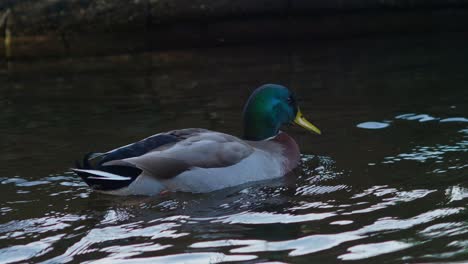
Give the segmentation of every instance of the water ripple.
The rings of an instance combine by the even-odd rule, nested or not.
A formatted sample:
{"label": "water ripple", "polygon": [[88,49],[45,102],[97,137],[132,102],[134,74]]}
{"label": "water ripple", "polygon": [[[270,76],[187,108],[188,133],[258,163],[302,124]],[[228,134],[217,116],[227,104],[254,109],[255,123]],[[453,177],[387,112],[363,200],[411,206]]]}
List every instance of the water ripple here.
{"label": "water ripple", "polygon": [[390,125],[387,123],[371,121],[366,122],[360,123],[356,125],[358,128],[369,129],[381,129],[386,128]]}
{"label": "water ripple", "polygon": [[396,116],[395,118],[398,119],[408,120],[413,121],[413,120],[421,122],[425,122],[430,121],[439,120],[440,118],[433,117],[427,114],[421,114],[407,113],[409,114],[404,114]]}
{"label": "water ripple", "polygon": [[[153,240],[164,238],[177,238],[188,235],[185,233],[178,232],[173,229],[179,226],[177,223],[164,223],[148,226],[142,226],[143,222],[135,222],[126,224],[91,229],[86,235],[67,249],[65,253],[53,259],[52,262],[66,262],[72,260],[73,258],[82,254],[86,254],[93,251],[93,247],[99,248],[100,245],[104,245],[109,242],[114,241],[123,241],[132,238],[147,238]],[[115,248],[106,247],[100,250],[101,251],[109,253],[116,258],[127,257],[125,256],[135,255],[135,252],[140,252],[141,248],[133,248],[129,246],[124,256],[119,254],[115,255],[113,251]],[[172,245],[157,245],[154,247],[160,250],[170,247]],[[146,246],[145,249],[149,249]]]}
{"label": "water ripple", "polygon": [[363,244],[355,246],[348,248],[349,253],[338,256],[339,259],[346,260],[358,260],[393,252],[405,249],[411,247],[412,245],[408,243],[397,241],[385,241],[387,242],[375,243]]}
{"label": "water ripple", "polygon": [[33,242],[23,245],[18,245],[0,249],[0,254],[2,263],[9,263],[27,261],[33,257],[39,257],[43,255],[52,250],[51,246],[62,238],[65,235],[57,235],[53,236],[47,237],[37,241]]}
{"label": "water ripple", "polygon": [[463,140],[451,145],[439,144],[432,146],[416,146],[412,151],[407,153],[401,153],[395,156],[391,156],[385,157],[383,163],[394,163],[398,161],[405,160],[409,160],[421,162],[423,163],[427,161],[432,159],[437,160],[442,160],[447,153],[454,152],[462,152],[460,153],[468,152],[468,140]]}
{"label": "water ripple", "polygon": [[222,253],[212,252],[204,252],[202,253],[188,253],[171,255],[156,257],[132,258],[126,258],[122,259],[113,257],[100,260],[92,261],[86,263],[90,263],[97,264],[102,263],[157,263],[166,264],[166,263],[183,264],[213,263],[246,261],[253,260],[258,257],[254,255],[227,255]]}
{"label": "water ripple", "polygon": [[291,256],[295,256],[304,255],[332,248],[344,242],[359,239],[360,237],[354,234],[348,233],[342,233],[340,234],[314,235],[303,237],[298,239],[272,242],[259,240],[225,240],[195,243],[191,245],[191,247],[198,248],[223,247],[236,247],[230,250],[230,252],[235,253],[251,253],[256,252],[277,251],[292,250],[289,254]]}
{"label": "water ripple", "polygon": [[243,224],[262,224],[281,223],[285,224],[289,223],[293,223],[313,221],[324,219],[336,215],[333,213],[313,213],[301,215],[282,214],[278,213],[262,212],[243,212],[238,214],[221,217],[213,222],[218,222],[234,224],[242,223]]}

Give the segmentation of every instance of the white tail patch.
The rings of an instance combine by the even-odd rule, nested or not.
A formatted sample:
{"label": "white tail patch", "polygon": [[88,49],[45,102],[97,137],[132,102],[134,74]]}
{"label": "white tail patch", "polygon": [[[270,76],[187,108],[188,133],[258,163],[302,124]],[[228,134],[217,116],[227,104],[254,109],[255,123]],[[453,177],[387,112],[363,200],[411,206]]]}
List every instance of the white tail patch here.
{"label": "white tail patch", "polygon": [[95,176],[96,177],[90,176],[89,179],[108,180],[131,180],[131,178],[129,177],[125,177],[115,174],[110,173],[108,172],[96,170],[75,169],[74,169],[72,170],[74,171],[83,172],[91,174]]}

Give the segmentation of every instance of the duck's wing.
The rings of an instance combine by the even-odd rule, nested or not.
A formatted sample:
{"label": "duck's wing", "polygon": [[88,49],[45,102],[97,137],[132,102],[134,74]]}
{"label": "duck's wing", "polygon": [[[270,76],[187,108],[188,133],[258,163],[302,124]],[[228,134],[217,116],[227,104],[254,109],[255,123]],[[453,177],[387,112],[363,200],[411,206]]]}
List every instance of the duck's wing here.
{"label": "duck's wing", "polygon": [[[83,165],[79,164],[75,170],[86,181],[83,176],[96,177],[110,179],[106,172],[125,177],[130,177],[129,181],[133,181],[138,175],[145,174],[160,179],[169,179],[174,177],[185,171],[195,168],[213,168],[228,167],[234,165],[252,154],[255,149],[240,139],[231,135],[198,128],[189,128],[187,129],[175,130],[164,133],[157,134],[134,143],[103,153],[93,153],[86,155],[83,161]],[[85,175],[84,172],[91,172],[92,169],[92,175]],[[98,171],[105,172],[99,175]]]}
{"label": "duck's wing", "polygon": [[90,153],[84,156],[82,163],[76,162],[76,167],[71,169],[76,173],[87,183],[94,188],[104,190],[115,189],[129,184],[139,176],[143,171],[131,163],[124,161],[128,159],[141,156],[153,151],[159,151],[168,148],[181,141],[204,132],[209,131],[204,129],[191,128],[189,129],[176,130],[154,135],[134,143],[103,153]]}
{"label": "duck's wing", "polygon": [[174,130],[169,132],[161,133],[151,136],[137,142],[112,150],[101,155],[97,155],[92,159],[98,158],[100,164],[104,164],[111,161],[116,160],[121,160],[129,158],[141,156],[147,153],[154,151],[163,149],[173,145],[174,144],[201,133],[208,131],[208,130],[196,128],[190,128],[188,129]]}
{"label": "duck's wing", "polygon": [[226,134],[205,130],[175,130],[171,134],[180,140],[165,144],[158,147],[141,155],[110,161],[103,163],[104,166],[108,165],[133,166],[143,171],[144,174],[160,179],[170,179],[188,170],[195,168],[213,168],[228,167],[236,164],[251,155],[254,151],[253,147],[236,137]]}

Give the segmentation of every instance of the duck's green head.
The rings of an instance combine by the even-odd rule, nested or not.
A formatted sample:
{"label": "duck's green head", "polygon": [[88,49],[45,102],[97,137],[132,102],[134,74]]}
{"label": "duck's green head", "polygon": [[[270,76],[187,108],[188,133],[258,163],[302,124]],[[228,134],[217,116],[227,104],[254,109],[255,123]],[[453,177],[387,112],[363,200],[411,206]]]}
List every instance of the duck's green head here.
{"label": "duck's green head", "polygon": [[275,84],[266,84],[256,89],[249,98],[244,108],[244,138],[248,140],[262,140],[277,135],[281,126],[285,124],[295,123],[309,130],[318,134],[321,134],[320,130],[305,119],[298,107],[295,95],[290,90],[283,86]]}

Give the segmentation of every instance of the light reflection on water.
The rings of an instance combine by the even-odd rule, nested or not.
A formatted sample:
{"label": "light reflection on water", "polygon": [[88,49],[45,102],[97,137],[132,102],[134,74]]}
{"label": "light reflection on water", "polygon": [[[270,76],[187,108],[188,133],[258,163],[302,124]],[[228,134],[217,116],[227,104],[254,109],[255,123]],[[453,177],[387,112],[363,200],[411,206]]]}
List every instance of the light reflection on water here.
{"label": "light reflection on water", "polygon": [[393,252],[405,249],[411,247],[412,244],[398,241],[387,241],[385,242],[377,243],[363,244],[355,246],[348,248],[349,253],[342,255],[338,256],[339,259],[346,260],[357,260],[364,259],[379,255]]}
{"label": "light reflection on water", "polygon": [[[100,71],[85,70],[85,66],[73,65],[79,70],[58,74],[53,62],[36,62],[34,72],[44,65],[45,74],[26,78],[0,76],[6,97],[0,99],[0,105],[7,109],[0,114],[0,131],[7,140],[0,142],[5,155],[0,156],[0,262],[181,263],[251,262],[258,263],[273,261],[294,262],[336,262],[358,260],[393,262],[462,261],[468,259],[466,204],[468,193],[466,184],[467,162],[467,105],[466,45],[440,50],[442,43],[432,46],[426,41],[404,39],[374,43],[371,48],[365,41],[350,42],[345,46],[329,43],[311,49],[309,45],[291,48],[236,48],[137,55],[117,59],[104,68],[106,58],[97,59]],[[199,126],[237,134],[240,130],[240,110],[251,89],[263,82],[281,82],[293,87],[302,99],[303,110],[324,132],[323,136],[315,137],[296,129],[287,129],[297,140],[303,152],[301,167],[283,179],[242,186],[208,194],[197,195],[180,193],[157,197],[113,197],[94,193],[67,169],[74,160],[87,151],[107,149],[136,140],[158,131],[190,126]],[[377,92],[374,87],[388,87]]]}
{"label": "light reflection on water", "polygon": [[[45,217],[20,221],[14,220],[0,226],[1,239],[20,241],[19,245],[6,247],[0,251],[5,262],[23,261],[33,257],[37,259],[49,252],[60,247],[60,239],[75,241],[68,245],[60,255],[49,259],[50,263],[77,260],[100,259],[117,263],[148,261],[152,263],[187,263],[243,261],[258,259],[266,252],[286,252],[289,257],[303,256],[345,246],[337,258],[341,260],[355,260],[369,258],[406,250],[437,238],[456,237],[468,233],[466,222],[455,222],[437,223],[442,219],[462,213],[465,207],[443,207],[409,217],[385,216],[375,218],[371,216],[375,210],[387,210],[423,199],[438,190],[417,189],[405,191],[383,185],[354,192],[351,186],[336,189],[327,192],[345,192],[346,197],[338,200],[320,200],[321,193],[289,193],[288,187],[282,189],[284,193],[277,195],[275,184],[271,187],[244,187],[239,190],[234,190],[220,199],[220,194],[194,196],[186,194],[172,196],[162,200],[136,197],[110,202],[90,226],[86,221],[96,217],[89,213],[82,215],[63,214],[52,211]],[[44,190],[46,194],[55,194],[59,196],[79,196],[84,189],[76,178],[63,176],[57,181],[57,177],[47,177],[39,181],[47,181],[49,185],[63,186],[63,182],[77,182],[68,186],[72,192],[50,193],[54,188]],[[316,174],[306,176],[311,178],[326,173],[325,182],[332,180],[339,181],[343,174],[333,170],[328,158],[314,157],[324,162]],[[409,239],[372,242],[373,237],[390,235],[412,229],[416,236]],[[272,241],[268,241],[274,226],[290,225],[295,235],[290,239],[276,240],[281,237],[290,238],[287,233]],[[455,186],[444,191],[451,201],[459,201],[467,197],[465,188]],[[5,184],[15,184],[30,188],[47,185],[24,184],[25,180],[4,180]],[[266,239],[248,239],[256,237],[247,230],[266,227],[266,233],[256,234]],[[236,205],[236,201],[258,200],[264,201],[246,206]],[[96,196],[93,202],[106,204],[112,198]],[[297,189],[310,183],[309,178],[299,179]],[[178,254],[183,247],[187,247],[191,253]],[[276,211],[282,206],[288,205],[287,212]],[[37,241],[23,244],[26,239],[37,239]],[[324,223],[338,228],[323,228]],[[197,249],[206,249],[213,252],[198,252]],[[305,156],[304,160],[309,161],[315,158]],[[321,188],[315,179],[314,188]],[[362,221],[369,216],[375,220]],[[193,215],[179,215],[190,211]],[[298,196],[307,198],[296,201]],[[52,203],[64,204],[57,201]]]}

